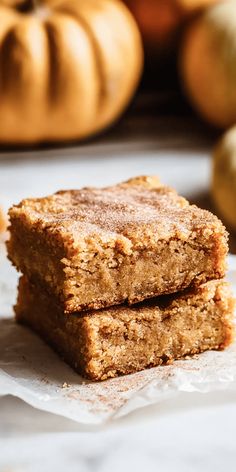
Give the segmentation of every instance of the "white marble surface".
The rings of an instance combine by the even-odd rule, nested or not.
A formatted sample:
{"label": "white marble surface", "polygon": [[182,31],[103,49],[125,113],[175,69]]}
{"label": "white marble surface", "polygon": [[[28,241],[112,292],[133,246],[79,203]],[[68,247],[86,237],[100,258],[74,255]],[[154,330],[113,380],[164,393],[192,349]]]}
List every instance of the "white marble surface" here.
{"label": "white marble surface", "polygon": [[177,190],[192,198],[201,193],[207,192],[210,175],[210,166],[209,157],[207,151],[192,150],[190,155],[188,150],[151,150],[147,151],[131,148],[127,150],[119,147],[101,146],[92,145],[85,149],[81,148],[76,152],[75,148],[59,150],[60,151],[31,153],[31,157],[25,154],[16,159],[2,159],[0,154],[0,202],[7,208],[12,202],[16,202],[27,195],[40,196],[53,192],[59,189],[76,188],[81,186],[92,185],[100,186],[117,182],[135,175],[152,174],[158,174],[163,181],[175,186]]}
{"label": "white marble surface", "polygon": [[[136,471],[185,472],[220,472],[224,470],[235,472],[236,468],[236,394],[232,390],[209,394],[180,394],[176,400],[167,400],[163,405],[142,410],[137,414],[107,425],[101,429],[87,429],[69,420],[37,410],[12,397],[0,398],[0,472],[76,471],[85,472]],[[109,141],[104,140],[79,147],[61,148],[61,150],[25,152],[20,154],[4,152],[0,153],[0,202],[5,208],[26,196],[40,196],[62,188],[69,188],[87,185],[105,185],[139,174],[159,174],[163,181],[174,186],[182,193],[192,199],[196,199],[208,190],[210,174],[210,150],[202,137],[204,145],[195,140],[194,144],[188,139],[176,139],[173,146],[161,143],[155,135],[151,141],[141,139]]]}
{"label": "white marble surface", "polygon": [[1,424],[0,429],[0,472],[41,472],[55,470],[63,472],[68,470],[86,472],[95,471],[108,472],[133,471],[142,472],[146,470],[150,472],[198,472],[202,471],[213,472],[234,472],[236,462],[235,439],[236,409],[235,393],[228,392],[218,393],[207,395],[183,394],[175,401],[168,400],[160,410],[158,407],[144,410],[134,417],[130,417],[100,430],[85,431],[73,422],[35,410],[15,399],[3,398],[0,403]]}

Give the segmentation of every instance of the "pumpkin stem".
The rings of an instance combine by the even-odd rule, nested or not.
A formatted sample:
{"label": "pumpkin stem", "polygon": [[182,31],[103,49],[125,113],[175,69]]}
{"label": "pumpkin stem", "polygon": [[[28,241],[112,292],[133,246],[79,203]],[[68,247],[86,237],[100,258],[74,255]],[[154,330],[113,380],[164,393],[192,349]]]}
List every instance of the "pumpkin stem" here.
{"label": "pumpkin stem", "polygon": [[24,0],[17,3],[17,5],[15,7],[18,12],[23,13],[29,13],[34,11],[37,7],[39,2],[36,0]]}

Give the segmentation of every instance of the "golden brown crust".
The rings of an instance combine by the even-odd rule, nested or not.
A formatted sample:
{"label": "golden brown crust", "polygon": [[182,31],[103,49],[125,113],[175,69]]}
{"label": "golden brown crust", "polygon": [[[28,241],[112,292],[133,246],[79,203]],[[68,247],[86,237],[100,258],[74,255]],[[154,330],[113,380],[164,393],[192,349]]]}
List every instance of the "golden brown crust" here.
{"label": "golden brown crust", "polygon": [[110,240],[115,241],[128,255],[131,249],[155,245],[157,241],[164,240],[168,241],[175,238],[186,241],[190,233],[195,232],[207,237],[211,234],[226,234],[224,227],[218,218],[207,211],[190,204],[173,190],[163,185],[154,177],[140,177],[118,185],[104,189],[86,188],[80,190],[60,191],[53,195],[45,198],[23,200],[19,205],[11,207],[9,214],[11,219],[20,218],[24,224],[29,226],[36,231],[43,231],[50,236],[58,239],[69,249],[83,249],[85,242],[87,238],[94,238],[98,241],[104,239],[107,244]]}
{"label": "golden brown crust", "polygon": [[228,283],[220,281],[212,281],[194,290],[187,290],[181,294],[163,297],[131,307],[121,306],[99,311],[74,313],[69,317],[64,316],[64,312],[53,297],[50,297],[37,286],[30,284],[26,278],[20,278],[18,301],[15,309],[17,322],[26,324],[37,332],[73,367],[81,374],[93,380],[102,380],[119,375],[133,372],[164,363],[192,354],[198,353],[210,349],[223,349],[232,342],[234,335],[234,302]]}
{"label": "golden brown crust", "polygon": [[86,308],[97,309],[126,301],[130,304],[165,293],[173,293],[191,285],[199,285],[209,280],[223,277],[225,273],[225,261],[228,248],[225,228],[217,217],[190,204],[173,190],[163,185],[154,177],[138,177],[121,184],[103,189],[89,188],[71,191],[62,191],[45,198],[24,200],[18,205],[11,208],[9,212],[11,223],[11,238],[8,244],[9,256],[15,266],[33,280],[37,280],[52,293],[56,293],[68,313]]}

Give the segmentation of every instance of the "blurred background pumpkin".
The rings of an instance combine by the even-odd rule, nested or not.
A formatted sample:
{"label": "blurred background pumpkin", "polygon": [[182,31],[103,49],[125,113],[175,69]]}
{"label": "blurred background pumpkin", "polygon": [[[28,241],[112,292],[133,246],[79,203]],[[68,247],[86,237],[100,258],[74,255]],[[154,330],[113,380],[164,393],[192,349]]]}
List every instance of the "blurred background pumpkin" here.
{"label": "blurred background pumpkin", "polygon": [[0,0],[0,142],[9,144],[67,140],[84,138],[100,131],[117,119],[129,102],[136,88],[141,74],[143,58],[140,34],[132,16],[124,4],[116,0],[66,0],[37,2],[15,0]]}
{"label": "blurred background pumpkin", "polygon": [[0,233],[4,232],[6,230],[7,222],[6,224],[6,219],[3,211],[1,207],[0,208]]}
{"label": "blurred background pumpkin", "polygon": [[151,79],[154,73],[155,80],[160,79],[160,74],[165,74],[168,81],[168,70],[174,60],[174,55],[177,49],[179,35],[186,20],[197,11],[207,6],[216,2],[218,0],[123,0],[134,16],[140,29],[143,41],[145,52],[146,71]]}
{"label": "blurred background pumpkin", "polygon": [[236,126],[235,126],[225,133],[215,149],[213,157],[213,166],[212,185],[211,189],[213,198],[216,208],[226,224],[233,230],[236,232]]}
{"label": "blurred background pumpkin", "polygon": [[227,0],[211,7],[205,10],[201,16],[196,19],[189,25],[182,41],[182,48],[180,54],[180,72],[184,90],[190,101],[199,114],[211,124],[219,127],[226,128],[236,123],[236,0]]}

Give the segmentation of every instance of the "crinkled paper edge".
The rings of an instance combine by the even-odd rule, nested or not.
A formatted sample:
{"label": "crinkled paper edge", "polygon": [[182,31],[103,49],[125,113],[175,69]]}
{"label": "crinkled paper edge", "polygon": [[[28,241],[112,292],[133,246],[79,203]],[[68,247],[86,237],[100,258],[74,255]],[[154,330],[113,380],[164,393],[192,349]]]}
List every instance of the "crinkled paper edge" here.
{"label": "crinkled paper edge", "polygon": [[[236,389],[236,343],[223,352],[207,352],[183,361],[177,361],[173,365],[158,367],[127,376],[98,383],[93,383],[86,381],[79,376],[63,362],[36,336],[27,329],[16,325],[12,318],[12,306],[15,298],[17,278],[15,272],[7,261],[3,249],[0,250],[0,321],[2,325],[0,332],[0,343],[4,352],[0,357],[0,395],[11,394],[23,400],[34,407],[69,418],[85,425],[101,425],[109,420],[121,417],[142,407],[159,403],[182,392],[208,392],[227,389]],[[230,256],[228,278],[231,282],[236,296],[236,256]]]}

